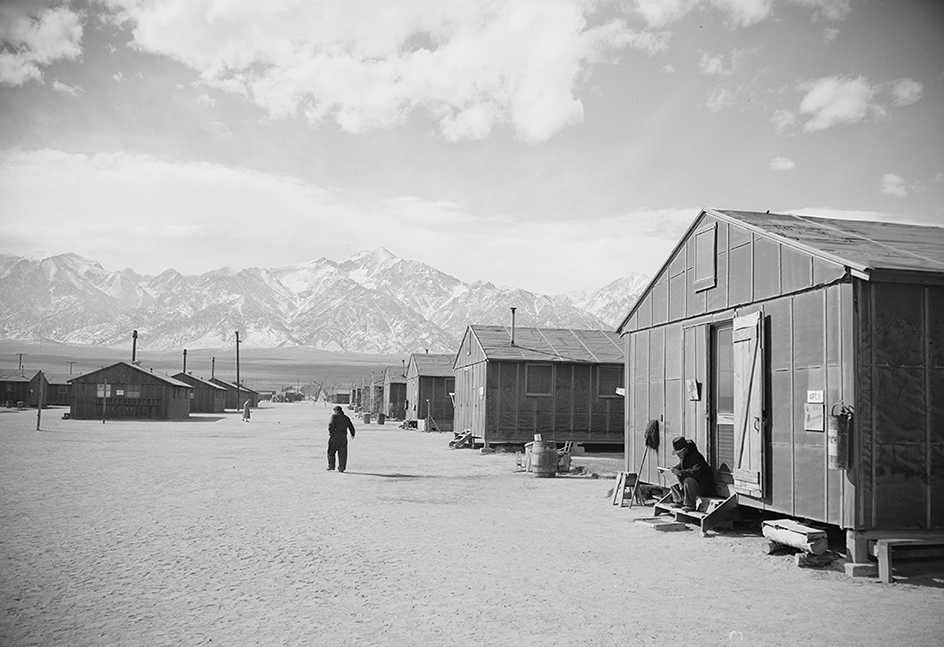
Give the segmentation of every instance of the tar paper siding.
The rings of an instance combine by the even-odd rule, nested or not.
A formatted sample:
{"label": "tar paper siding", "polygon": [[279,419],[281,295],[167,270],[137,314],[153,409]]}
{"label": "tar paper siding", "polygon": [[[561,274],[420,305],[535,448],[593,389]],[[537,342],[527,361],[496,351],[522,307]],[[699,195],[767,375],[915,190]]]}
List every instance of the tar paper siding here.
{"label": "tar paper siding", "polygon": [[451,431],[456,428],[454,424],[454,417],[455,411],[451,395],[456,383],[455,378],[444,376],[427,376],[415,374],[408,376],[406,386],[406,420],[415,421],[426,418],[431,416],[441,431]]}
{"label": "tar paper siding", "polygon": [[854,449],[860,458],[854,463],[851,475],[860,485],[860,492],[857,529],[944,529],[944,286],[862,281],[857,283],[859,352],[857,364],[858,405],[856,412],[858,442]]}
{"label": "tar paper siding", "polygon": [[[71,380],[73,397],[70,417],[77,419],[103,419],[102,398],[98,396],[98,384],[106,384],[111,387],[104,414],[104,419],[184,419],[189,417],[190,408],[189,387],[181,383],[173,383],[123,362],[76,378]],[[136,393],[138,397],[132,397],[130,393]],[[119,389],[124,394],[118,395]]]}
{"label": "tar paper siding", "polygon": [[[742,501],[777,512],[851,527],[854,517],[855,488],[843,470],[827,470],[826,432],[804,430],[807,391],[824,391],[826,413],[835,405],[856,402],[853,339],[854,295],[845,268],[705,213],[691,232],[713,228],[716,246],[714,287],[696,291],[694,283],[695,246],[694,235],[683,241],[642,299],[625,327],[627,391],[626,439],[627,470],[637,471],[645,449],[644,432],[649,419],[660,419],[660,450],[650,452],[640,478],[653,484],[661,481],[655,466],[673,465],[670,439],[680,434],[692,439],[711,461],[708,424],[711,388],[710,357],[711,327],[756,312],[761,313],[764,370],[763,465],[763,496],[753,501],[742,496]],[[700,399],[689,399],[689,380],[698,381]]]}
{"label": "tar paper siding", "polygon": [[406,386],[406,379],[401,372],[404,370],[395,368],[385,371],[383,389],[383,400],[385,407],[382,413],[391,418],[397,420],[403,420],[405,416]]}
{"label": "tar paper siding", "polygon": [[531,395],[527,393],[526,375],[529,365],[550,363],[488,359],[473,335],[467,332],[459,351],[456,362],[456,429],[472,431],[474,437],[492,443],[518,443],[531,441],[535,434],[541,434],[543,439],[561,442],[570,440],[583,443],[619,444],[624,438],[624,399],[617,395],[601,395],[599,380],[600,366],[622,369],[621,364],[570,363],[552,362],[552,395]]}
{"label": "tar paper siding", "polygon": [[225,409],[225,404],[227,393],[225,388],[195,377],[186,373],[181,372],[172,376],[177,380],[181,381],[193,387],[190,397],[191,401],[190,413],[223,413]]}

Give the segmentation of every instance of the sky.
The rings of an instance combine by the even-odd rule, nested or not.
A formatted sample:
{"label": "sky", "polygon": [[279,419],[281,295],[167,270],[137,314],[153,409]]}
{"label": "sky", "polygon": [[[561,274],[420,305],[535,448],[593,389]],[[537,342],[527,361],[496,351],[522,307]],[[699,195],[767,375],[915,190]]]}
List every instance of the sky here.
{"label": "sky", "polygon": [[221,268],[280,267],[383,248],[402,258],[423,261],[466,282],[481,280],[547,294],[596,289],[629,272],[652,276],[702,208],[771,211],[944,226],[944,3],[928,0],[91,0],[79,2],[3,0],[0,11],[0,253],[20,255],[78,253],[111,269],[153,274],[172,268],[189,275]]}

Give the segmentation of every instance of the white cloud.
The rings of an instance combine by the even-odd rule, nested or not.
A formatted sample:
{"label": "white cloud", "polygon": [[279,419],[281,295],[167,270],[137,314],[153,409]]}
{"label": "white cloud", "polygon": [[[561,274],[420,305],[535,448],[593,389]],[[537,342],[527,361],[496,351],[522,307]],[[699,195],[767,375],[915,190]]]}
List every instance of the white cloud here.
{"label": "white cloud", "polygon": [[795,163],[790,159],[782,157],[777,157],[769,161],[769,169],[776,171],[789,171],[795,169]]}
{"label": "white cloud", "polygon": [[510,124],[520,139],[539,142],[583,118],[583,105],[575,96],[575,87],[589,65],[612,58],[627,47],[651,54],[666,47],[668,35],[633,31],[621,19],[590,26],[587,16],[592,8],[585,0],[558,0],[554,2],[487,0],[469,3],[443,3],[438,0],[405,0],[394,5],[370,0],[327,0],[288,3],[238,0],[224,4],[213,0],[108,0],[120,20],[132,26],[135,48],[175,58],[197,71],[206,85],[246,95],[277,119],[303,116],[315,125],[332,118],[350,134],[401,124],[411,112],[420,110],[436,117],[448,139],[485,138],[494,128]]}
{"label": "white cloud", "polygon": [[214,121],[209,124],[212,131],[219,136],[226,138],[234,136],[232,132],[224,123],[218,121]]}
{"label": "white cloud", "polygon": [[777,132],[782,133],[787,131],[793,127],[796,123],[796,116],[792,111],[780,109],[773,112],[770,120],[774,125]]}
{"label": "white cloud", "polygon": [[23,6],[15,4],[0,6],[0,85],[18,86],[30,81],[42,80],[42,68],[60,60],[74,60],[80,55],[84,15],[66,6],[42,9],[42,11],[26,12]]}
{"label": "white cloud", "polygon": [[216,100],[211,97],[207,94],[203,93],[196,98],[196,102],[200,105],[206,107],[212,106],[216,104]]}
{"label": "white cloud", "polygon": [[716,112],[726,108],[732,107],[735,103],[736,99],[736,92],[729,88],[724,86],[715,86],[717,87],[710,89],[706,104],[711,112]]}
{"label": "white cloud", "polygon": [[[717,55],[711,56],[703,52],[699,67],[702,73],[709,76],[714,75],[725,77],[731,75],[737,68],[741,60],[755,50],[748,49],[736,49],[726,55]],[[725,64],[726,57],[728,62]]]}
{"label": "white cloud", "polygon": [[836,28],[832,27],[825,27],[823,30],[823,39],[826,44],[831,44],[840,35],[840,30]]}
{"label": "white cloud", "polygon": [[874,106],[872,99],[876,92],[865,77],[850,79],[834,76],[799,85],[799,89],[806,92],[806,96],[801,100],[800,112],[812,116],[804,125],[804,132],[815,132],[842,123],[856,123],[865,119]]}
{"label": "white cloud", "polygon": [[932,181],[935,183],[944,183],[944,172],[938,172],[935,176]]}
{"label": "white cloud", "polygon": [[848,16],[851,11],[851,4],[850,0],[793,0],[794,3],[805,7],[814,9],[814,20],[823,21],[838,21],[843,20]]}
{"label": "white cloud", "polygon": [[[83,155],[45,150],[0,152],[0,192],[4,197],[4,226],[0,231],[0,253],[18,253],[42,247],[51,253],[76,252],[113,269],[131,267],[142,273],[156,273],[172,267],[188,275],[223,267],[272,267],[305,262],[323,256],[339,261],[354,252],[384,246],[400,256],[423,261],[467,281],[480,279],[548,293],[597,288],[630,271],[654,273],[698,212],[697,208],[644,210],[608,217],[577,218],[568,221],[524,220],[503,214],[479,215],[468,213],[461,204],[404,196],[365,206],[354,205],[342,195],[292,178],[197,162],[177,164],[142,155],[114,154]],[[456,254],[455,249],[476,249],[476,254]]]}
{"label": "white cloud", "polygon": [[772,14],[772,0],[711,0],[712,5],[726,15],[727,20],[734,26],[746,27],[767,19]]}
{"label": "white cloud", "polygon": [[665,73],[671,74],[676,72],[675,68],[671,65],[666,65],[662,67],[662,71]]}
{"label": "white cloud", "polygon": [[920,83],[909,78],[902,78],[892,83],[891,90],[893,97],[893,103],[897,106],[905,106],[913,104],[921,98],[923,91],[923,85]]}
{"label": "white cloud", "polygon": [[904,198],[909,194],[903,178],[893,173],[886,173],[881,180],[881,193],[891,195],[898,198]]}
{"label": "white cloud", "polygon": [[55,91],[73,96],[77,96],[82,90],[82,88],[78,86],[72,86],[62,83],[57,80],[55,80],[52,85],[52,86]]}
{"label": "white cloud", "polygon": [[797,90],[806,93],[800,104],[799,111],[810,117],[803,126],[804,132],[815,132],[840,124],[858,123],[870,117],[876,120],[886,117],[888,110],[884,102],[875,99],[882,93],[889,92],[895,106],[907,106],[920,99],[923,88],[921,84],[905,77],[890,83],[872,85],[866,77],[848,78],[833,76],[800,84]]}
{"label": "white cloud", "polygon": [[119,72],[116,73],[112,75],[112,77],[115,81],[119,82],[123,82],[124,77],[123,73]]}
{"label": "white cloud", "polygon": [[632,12],[644,19],[650,28],[661,28],[679,22],[694,10],[707,6],[712,7],[723,15],[731,27],[745,27],[767,19],[772,13],[772,0],[634,0],[630,4]]}

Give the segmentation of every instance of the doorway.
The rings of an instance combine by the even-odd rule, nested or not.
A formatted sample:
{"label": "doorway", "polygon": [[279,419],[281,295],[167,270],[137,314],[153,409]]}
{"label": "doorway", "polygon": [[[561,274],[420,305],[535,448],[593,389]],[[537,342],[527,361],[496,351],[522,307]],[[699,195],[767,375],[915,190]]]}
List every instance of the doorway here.
{"label": "doorway", "polygon": [[715,473],[715,481],[732,485],[735,448],[735,417],[734,394],[735,387],[734,362],[733,325],[729,322],[710,327],[709,430],[709,461]]}

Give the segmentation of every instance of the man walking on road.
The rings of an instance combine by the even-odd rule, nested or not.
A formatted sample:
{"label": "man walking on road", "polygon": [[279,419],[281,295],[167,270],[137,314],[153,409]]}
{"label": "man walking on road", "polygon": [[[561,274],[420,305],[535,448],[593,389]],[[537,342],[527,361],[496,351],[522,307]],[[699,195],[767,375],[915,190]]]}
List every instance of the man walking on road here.
{"label": "man walking on road", "polygon": [[350,430],[351,439],[355,438],[355,429],[353,423],[344,413],[342,407],[336,405],[328,426],[329,438],[327,453],[328,463],[328,471],[335,470],[335,456],[337,455],[338,472],[345,472],[347,460],[347,431]]}

